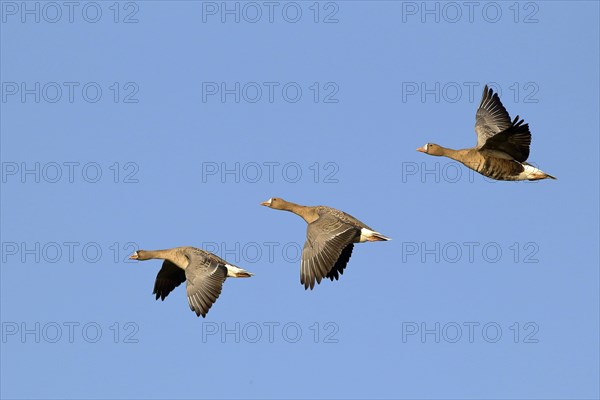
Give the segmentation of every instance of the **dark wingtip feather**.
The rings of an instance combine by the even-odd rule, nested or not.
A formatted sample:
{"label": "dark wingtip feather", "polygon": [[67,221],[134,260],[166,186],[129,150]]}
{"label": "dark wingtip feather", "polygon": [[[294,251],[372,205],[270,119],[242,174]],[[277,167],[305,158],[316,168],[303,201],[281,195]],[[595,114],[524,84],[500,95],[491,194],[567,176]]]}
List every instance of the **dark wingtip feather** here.
{"label": "dark wingtip feather", "polygon": [[489,88],[487,84],[486,84],[484,88],[483,95],[484,98],[492,97],[493,95],[493,90]]}

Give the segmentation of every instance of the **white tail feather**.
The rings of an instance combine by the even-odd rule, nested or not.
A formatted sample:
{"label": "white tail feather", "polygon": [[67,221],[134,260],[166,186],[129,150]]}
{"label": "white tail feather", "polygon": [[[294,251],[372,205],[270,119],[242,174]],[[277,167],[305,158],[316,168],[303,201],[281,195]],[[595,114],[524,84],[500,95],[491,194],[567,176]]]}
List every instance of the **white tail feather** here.
{"label": "white tail feather", "polygon": [[249,272],[245,270],[229,264],[226,264],[227,271],[227,277],[250,277],[254,275],[254,274]]}
{"label": "white tail feather", "polygon": [[390,238],[385,236],[378,232],[374,231],[365,228],[361,228],[361,235],[359,241],[359,242],[372,241],[388,241],[392,239]]}

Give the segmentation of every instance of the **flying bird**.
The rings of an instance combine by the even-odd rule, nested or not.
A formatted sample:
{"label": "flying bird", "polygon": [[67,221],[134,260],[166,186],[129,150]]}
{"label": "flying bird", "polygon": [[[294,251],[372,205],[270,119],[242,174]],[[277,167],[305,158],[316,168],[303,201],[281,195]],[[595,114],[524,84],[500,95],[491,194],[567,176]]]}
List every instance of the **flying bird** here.
{"label": "flying bird", "polygon": [[260,204],[273,209],[289,211],[303,218],[307,223],[307,238],[303,248],[301,263],[300,280],[306,289],[314,289],[315,283],[319,284],[324,277],[333,280],[338,280],[350,259],[353,249],[354,243],[361,243],[367,241],[386,241],[391,239],[374,230],[349,214],[330,207],[322,206],[304,206],[292,203],[279,198],[272,198]]}
{"label": "flying bird", "polygon": [[143,261],[153,259],[160,259],[165,260],[156,278],[153,292],[156,296],[156,301],[160,298],[163,302],[167,295],[185,281],[189,307],[199,316],[205,317],[209,310],[220,295],[223,283],[227,277],[244,278],[252,276],[253,274],[240,268],[230,264],[216,255],[194,247],[177,247],[171,249],[150,251],[146,250],[137,250],[129,258],[135,260]]}
{"label": "flying bird", "polygon": [[546,173],[526,162],[530,151],[531,135],[528,124],[518,117],[511,121],[508,113],[502,104],[498,95],[486,85],[483,94],[476,116],[475,130],[477,135],[477,146],[472,148],[457,150],[446,148],[433,143],[428,143],[416,150],[435,156],[444,156],[457,161],[485,176],[493,179],[510,181],[527,180],[556,179],[555,177]]}

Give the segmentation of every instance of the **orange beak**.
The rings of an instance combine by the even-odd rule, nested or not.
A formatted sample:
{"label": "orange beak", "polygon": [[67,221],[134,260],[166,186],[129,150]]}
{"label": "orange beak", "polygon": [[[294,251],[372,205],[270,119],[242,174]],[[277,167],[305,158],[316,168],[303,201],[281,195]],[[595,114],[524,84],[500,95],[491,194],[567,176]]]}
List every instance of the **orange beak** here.
{"label": "orange beak", "polygon": [[268,206],[270,205],[269,201],[266,201],[259,204],[262,206]]}
{"label": "orange beak", "polygon": [[426,153],[426,151],[425,146],[423,146],[418,148],[415,150],[421,152]]}

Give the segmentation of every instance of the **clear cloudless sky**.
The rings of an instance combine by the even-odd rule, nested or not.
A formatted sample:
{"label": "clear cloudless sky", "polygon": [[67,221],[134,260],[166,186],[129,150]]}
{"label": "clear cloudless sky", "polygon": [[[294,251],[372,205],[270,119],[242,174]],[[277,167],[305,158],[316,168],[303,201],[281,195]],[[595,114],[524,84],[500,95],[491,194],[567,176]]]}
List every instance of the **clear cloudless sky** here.
{"label": "clear cloudless sky", "polygon": [[[599,397],[599,4],[594,1],[436,3],[378,1],[234,2],[162,1],[46,3],[2,1],[1,56],[2,265],[1,270],[1,398],[155,398],[483,398],[590,399]],[[538,182],[491,182],[450,161],[414,151],[428,141],[454,148],[473,147],[475,112],[485,83],[494,85],[512,118],[518,114],[529,123],[533,137],[529,161],[559,178]],[[304,242],[306,224],[295,215],[260,207],[258,203],[275,196],[306,205],[328,205],[350,213],[394,240],[357,245],[343,277],[306,292],[300,284],[297,252]],[[162,303],[151,295],[160,261],[126,262],[132,250],[168,248],[185,245],[203,247],[256,274],[250,279],[227,279],[220,297],[204,320],[189,310],[183,284]]]}

